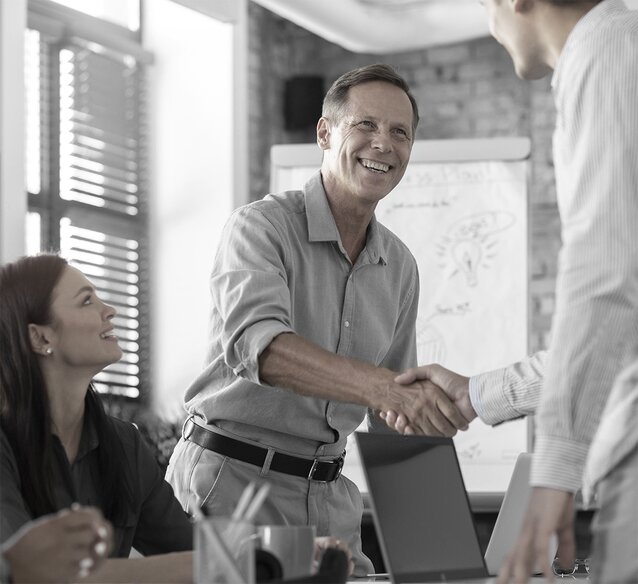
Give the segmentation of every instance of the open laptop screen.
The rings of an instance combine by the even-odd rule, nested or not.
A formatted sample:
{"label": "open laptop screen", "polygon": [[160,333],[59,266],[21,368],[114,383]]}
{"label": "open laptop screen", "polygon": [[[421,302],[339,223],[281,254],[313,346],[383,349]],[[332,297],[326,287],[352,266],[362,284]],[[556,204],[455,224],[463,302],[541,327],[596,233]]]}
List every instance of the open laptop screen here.
{"label": "open laptop screen", "polygon": [[356,438],[367,481],[378,535],[387,569],[395,583],[438,581],[483,577],[487,574],[454,446],[452,439],[365,433],[357,433]]}

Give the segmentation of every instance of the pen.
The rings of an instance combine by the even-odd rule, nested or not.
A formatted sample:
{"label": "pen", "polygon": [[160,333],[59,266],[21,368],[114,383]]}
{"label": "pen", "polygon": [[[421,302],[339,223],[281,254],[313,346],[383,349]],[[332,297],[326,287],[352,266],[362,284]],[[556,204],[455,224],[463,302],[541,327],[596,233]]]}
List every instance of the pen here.
{"label": "pen", "polygon": [[270,485],[268,483],[264,483],[260,488],[248,507],[242,519],[248,521],[252,521],[256,515],[263,503],[270,489]]}
{"label": "pen", "polygon": [[193,514],[196,520],[200,522],[201,527],[204,531],[206,535],[206,539],[211,543],[216,544],[217,559],[222,561],[227,572],[229,582],[233,582],[239,584],[245,580],[238,569],[232,554],[220,535],[216,530],[211,522],[206,520],[206,514],[203,508],[196,506],[193,509]]}
{"label": "pen", "polygon": [[253,495],[256,486],[254,481],[251,481],[245,488],[240,497],[236,507],[232,514],[232,519],[237,520],[241,519],[244,514],[249,503]]}

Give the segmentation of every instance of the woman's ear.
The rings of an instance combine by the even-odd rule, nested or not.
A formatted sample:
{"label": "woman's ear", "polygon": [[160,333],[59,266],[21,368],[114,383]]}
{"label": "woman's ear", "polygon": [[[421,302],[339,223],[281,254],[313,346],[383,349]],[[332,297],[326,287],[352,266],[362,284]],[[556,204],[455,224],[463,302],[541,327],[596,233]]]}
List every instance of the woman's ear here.
{"label": "woman's ear", "polygon": [[45,356],[50,355],[53,351],[44,327],[40,325],[32,324],[28,324],[29,333],[29,337],[32,350],[37,354]]}

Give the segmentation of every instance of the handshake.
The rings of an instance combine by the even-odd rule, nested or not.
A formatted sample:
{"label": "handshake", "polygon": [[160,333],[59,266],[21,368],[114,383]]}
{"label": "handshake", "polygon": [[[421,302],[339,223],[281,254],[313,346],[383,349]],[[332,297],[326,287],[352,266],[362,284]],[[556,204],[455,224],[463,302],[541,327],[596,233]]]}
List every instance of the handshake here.
{"label": "handshake", "polygon": [[379,415],[389,427],[402,434],[419,434],[450,437],[455,435],[458,430],[466,430],[477,414],[472,405],[469,394],[469,378],[457,374],[437,364],[433,364],[407,370],[393,379],[382,399],[382,405],[378,409]]}

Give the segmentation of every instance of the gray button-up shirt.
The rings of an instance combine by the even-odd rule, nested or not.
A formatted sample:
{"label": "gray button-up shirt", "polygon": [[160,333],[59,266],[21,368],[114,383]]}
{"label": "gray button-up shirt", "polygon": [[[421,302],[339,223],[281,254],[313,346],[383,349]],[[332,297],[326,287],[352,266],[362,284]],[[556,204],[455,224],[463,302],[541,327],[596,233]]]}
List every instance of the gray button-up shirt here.
{"label": "gray button-up shirt", "polygon": [[209,348],[206,367],[185,393],[186,410],[226,432],[288,452],[304,455],[339,455],[344,449],[346,439],[364,419],[366,410],[363,406],[298,395],[290,391],[266,385],[259,380],[258,357],[277,335],[287,332],[293,332],[334,353],[399,371],[416,365],[416,339],[415,326],[419,293],[418,271],[414,257],[397,237],[373,218],[369,226],[365,248],[352,266],[344,249],[318,171],[301,190],[270,195],[235,211],[225,225],[210,281],[212,299]]}

